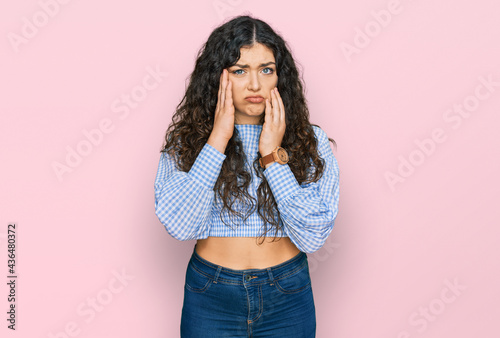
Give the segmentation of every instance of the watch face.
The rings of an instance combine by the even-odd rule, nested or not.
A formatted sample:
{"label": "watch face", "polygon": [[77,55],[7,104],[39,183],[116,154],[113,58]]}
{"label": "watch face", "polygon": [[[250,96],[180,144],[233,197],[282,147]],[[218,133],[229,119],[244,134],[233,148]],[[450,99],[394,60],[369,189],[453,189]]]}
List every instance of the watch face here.
{"label": "watch face", "polygon": [[288,155],[285,149],[281,148],[279,148],[277,152],[277,154],[280,160],[281,161],[285,163],[289,162],[288,161]]}

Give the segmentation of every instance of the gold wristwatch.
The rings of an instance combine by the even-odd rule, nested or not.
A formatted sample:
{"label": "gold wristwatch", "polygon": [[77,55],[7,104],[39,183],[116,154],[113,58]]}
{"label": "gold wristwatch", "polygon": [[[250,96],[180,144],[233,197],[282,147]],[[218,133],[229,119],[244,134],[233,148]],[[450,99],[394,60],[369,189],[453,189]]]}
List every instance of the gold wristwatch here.
{"label": "gold wristwatch", "polygon": [[279,146],[277,148],[273,150],[273,152],[265,156],[260,158],[259,161],[262,168],[265,168],[267,164],[275,162],[277,162],[280,164],[285,164],[287,163],[289,159],[287,151],[283,148]]}

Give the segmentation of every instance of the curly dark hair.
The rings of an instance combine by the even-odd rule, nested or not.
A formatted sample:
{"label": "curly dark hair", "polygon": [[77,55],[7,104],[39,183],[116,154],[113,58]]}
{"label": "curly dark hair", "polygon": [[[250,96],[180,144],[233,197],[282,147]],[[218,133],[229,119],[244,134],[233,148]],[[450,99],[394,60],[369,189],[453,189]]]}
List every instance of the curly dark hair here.
{"label": "curly dark hair", "polygon": [[[302,83],[297,68],[286,42],[267,23],[247,15],[238,16],[216,28],[199,51],[194,69],[190,76],[185,95],[177,107],[165,136],[165,141],[161,152],[167,152],[176,159],[177,169],[188,172],[207,141],[213,128],[215,111],[217,105],[220,75],[223,70],[236,64],[240,57],[240,48],[253,46],[257,42],[270,48],[275,56],[278,79],[277,86],[285,108],[286,116],[286,128],[281,146],[286,149],[289,155],[289,166],[299,184],[315,182],[323,175],[324,161],[318,154],[315,134],[309,119],[309,113]],[[234,127],[233,136],[229,141],[225,150],[226,157],[222,165],[221,172],[213,189],[223,202],[221,219],[227,226],[222,217],[222,212],[226,212],[231,220],[237,217],[247,219],[256,209],[263,222],[262,243],[270,229],[275,228],[274,242],[279,231],[283,231],[278,221],[280,216],[274,197],[257,159],[253,164],[253,168],[262,181],[257,191],[258,201],[247,192],[252,175],[245,170],[245,157],[241,140],[238,136],[238,130]],[[232,207],[237,199],[243,206],[244,214]],[[264,124],[264,113],[259,123]],[[336,147],[335,140],[329,139]]]}

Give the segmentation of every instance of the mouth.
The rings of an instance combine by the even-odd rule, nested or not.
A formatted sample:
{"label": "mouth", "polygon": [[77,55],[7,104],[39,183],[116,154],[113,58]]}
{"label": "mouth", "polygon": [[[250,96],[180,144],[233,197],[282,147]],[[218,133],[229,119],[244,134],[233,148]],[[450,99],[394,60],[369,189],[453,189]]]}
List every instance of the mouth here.
{"label": "mouth", "polygon": [[247,102],[256,103],[260,103],[264,101],[264,98],[261,96],[248,96],[250,97],[246,97],[245,100],[249,101]]}

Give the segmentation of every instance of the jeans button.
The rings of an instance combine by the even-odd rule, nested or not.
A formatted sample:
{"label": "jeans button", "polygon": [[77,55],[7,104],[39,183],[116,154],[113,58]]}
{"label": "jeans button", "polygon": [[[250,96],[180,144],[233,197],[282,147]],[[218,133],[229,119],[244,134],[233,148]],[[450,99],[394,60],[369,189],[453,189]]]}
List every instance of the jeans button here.
{"label": "jeans button", "polygon": [[245,277],[246,281],[250,281],[251,280],[251,276],[249,275],[245,275]]}

